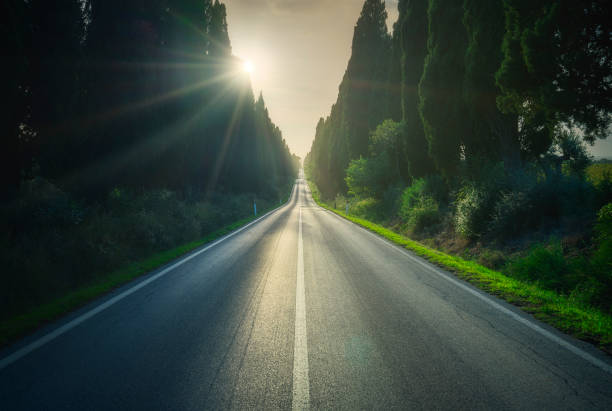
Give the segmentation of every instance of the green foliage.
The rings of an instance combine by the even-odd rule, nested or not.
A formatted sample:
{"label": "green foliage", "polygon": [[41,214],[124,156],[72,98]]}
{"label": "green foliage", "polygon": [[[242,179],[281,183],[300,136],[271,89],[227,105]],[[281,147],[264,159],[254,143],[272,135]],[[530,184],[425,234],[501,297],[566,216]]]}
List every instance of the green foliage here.
{"label": "green foliage", "polygon": [[506,28],[503,45],[504,58],[496,76],[497,83],[503,92],[497,101],[502,111],[520,114],[525,130],[532,130],[536,133],[524,134],[523,146],[535,156],[546,151],[557,126],[561,121],[583,128],[587,141],[593,141],[596,136],[605,136],[611,119],[612,101],[608,96],[612,80],[612,64],[609,34],[611,30],[611,21],[607,12],[608,3],[602,0],[589,2],[562,1],[554,0],[540,1],[536,8],[532,3],[519,0],[505,0]]}
{"label": "green foliage", "polygon": [[537,245],[533,247],[525,257],[514,260],[509,263],[506,270],[510,275],[518,279],[535,283],[544,288],[566,293],[572,290],[577,286],[580,279],[577,273],[578,267],[585,261],[573,261],[566,258],[563,253],[563,249],[559,241],[554,241],[548,245]]}
{"label": "green foliage", "polygon": [[441,171],[446,178],[450,178],[459,167],[461,143],[469,131],[469,124],[462,86],[465,72],[465,52],[467,44],[467,37],[462,22],[463,12],[462,1],[458,0],[446,1],[430,0],[428,11],[428,38],[427,47],[428,53],[425,59],[423,73],[418,87],[420,100],[419,111],[422,120],[425,136],[429,143],[429,152],[435,162],[437,169]]}
{"label": "green foliage", "polygon": [[349,194],[361,197],[372,196],[381,199],[388,188],[400,181],[400,154],[399,147],[402,124],[385,119],[370,136],[369,157],[351,161],[346,171],[345,179]]}
{"label": "green foliage", "polygon": [[381,201],[373,198],[366,198],[355,200],[350,202],[349,214],[361,217],[379,221],[384,218],[384,214],[381,205]]}
{"label": "green foliage", "polygon": [[318,122],[312,147],[306,162],[312,164],[313,176],[324,198],[333,199],[339,192],[346,192],[345,173],[350,161],[368,156],[370,141],[370,134],[388,115],[388,102],[391,98],[388,92],[387,81],[391,59],[391,40],[386,27],[387,14],[383,0],[366,0],[354,31],[351,56],[345,73],[339,88],[337,102],[332,106],[330,115]]}
{"label": "green foliage", "polygon": [[595,227],[597,247],[592,260],[593,270],[596,276],[598,285],[594,288],[591,299],[594,303],[605,308],[612,313],[612,211],[612,203],[610,203],[600,209],[598,215],[598,219]]}
{"label": "green foliage", "polygon": [[562,165],[568,173],[575,174],[583,177],[587,167],[591,164],[592,159],[585,144],[576,132],[564,130],[559,135],[553,148],[558,150],[561,154]]}
{"label": "green foliage", "polygon": [[346,182],[349,194],[355,196],[362,198],[367,197],[379,197],[384,191],[384,183],[388,168],[388,163],[384,161],[384,157],[366,158],[362,158],[351,161],[346,171]]}
{"label": "green foliage", "polygon": [[[192,194],[190,199],[174,191],[160,189],[142,191],[114,188],[101,204],[94,206],[83,206],[67,193],[48,181],[38,178],[23,185],[17,203],[1,207],[0,224],[5,227],[0,238],[0,262],[4,268],[1,276],[3,286],[0,290],[2,319],[6,318],[57,298],[93,282],[103,281],[107,274],[132,262],[205,237],[224,226],[251,216],[253,212],[253,194]],[[259,197],[257,201],[259,211],[278,205],[278,197],[268,199]]]}
{"label": "green foliage", "polygon": [[525,228],[533,223],[534,219],[534,213],[538,214],[537,210],[533,210],[533,206],[527,193],[520,191],[511,191],[509,192],[502,192],[494,206],[490,221],[488,225],[487,231],[502,240],[514,237],[522,233]]}
{"label": "green foliage", "polygon": [[293,158],[279,130],[269,118],[262,98],[255,104],[248,76],[236,72],[237,59],[231,55],[225,6],[216,0],[185,1],[151,0],[144,4],[137,0],[9,1],[8,9],[2,8],[7,37],[14,38],[9,47],[8,90],[3,89],[4,106],[14,106],[0,122],[9,143],[6,148],[12,160],[0,161],[7,169],[4,177],[10,186],[4,195],[14,197],[21,182],[39,176],[56,181],[62,188],[88,202],[100,201],[106,192],[116,186],[136,188],[182,190],[187,187],[210,191],[223,190],[237,192],[252,190],[265,195],[278,194],[278,188],[294,178],[297,172]]}
{"label": "green foliage", "polygon": [[456,211],[455,214],[455,228],[457,232],[466,237],[471,239],[478,238],[486,230],[488,221],[489,221],[494,203],[494,199],[491,192],[487,190],[483,187],[473,183],[464,185],[457,193],[455,204]]}
{"label": "green foliage", "polygon": [[[408,249],[440,266],[445,267],[471,283],[508,301],[522,306],[527,305],[531,313],[545,321],[562,330],[571,333],[580,338],[597,341],[601,344],[609,347],[612,342],[612,319],[609,311],[605,312],[588,304],[589,299],[577,298],[573,295],[567,296],[542,288],[536,284],[522,281],[487,268],[473,262],[432,249],[372,222],[352,215],[347,215],[340,211],[334,211],[339,215],[384,237],[391,241]],[[330,209],[317,198],[319,205]],[[552,265],[559,265],[554,256],[553,261]],[[606,294],[608,303],[610,294]]]}
{"label": "green foliage", "polygon": [[612,163],[596,163],[592,164],[586,168],[585,173],[588,180],[595,185],[598,185],[602,183],[612,181]]}
{"label": "green foliage", "polygon": [[438,204],[431,195],[428,189],[426,179],[416,179],[411,186],[405,189],[402,195],[402,200],[399,214],[403,221],[405,221],[409,229],[416,233],[422,232],[435,226],[441,222],[441,215]]}
{"label": "green foliage", "polygon": [[584,255],[566,255],[560,241],[553,240],[547,244],[535,244],[525,256],[512,259],[505,268],[505,272],[518,279],[535,283],[544,288],[561,292],[582,303],[602,308],[608,312],[612,312],[612,269],[612,204],[602,208],[598,215],[598,221],[595,227],[597,248],[589,260]]}
{"label": "green foliage", "polygon": [[401,109],[404,126],[402,134],[402,143],[401,151],[406,163],[402,168],[403,177],[407,182],[411,176],[420,177],[432,173],[435,169],[433,162],[428,153],[428,143],[424,133],[423,125],[419,115],[418,106],[419,102],[418,87],[423,71],[423,63],[427,54],[427,14],[428,0],[401,0],[398,5],[399,15],[398,21],[394,27],[394,46],[400,49],[395,52],[401,55],[400,65],[401,75]]}
{"label": "green foliage", "polygon": [[612,164],[599,163],[601,164],[593,164],[586,169],[585,173],[589,182],[595,186],[596,190],[597,205],[603,205],[612,202]]}
{"label": "green foliage", "polygon": [[507,166],[516,167],[520,164],[520,149],[517,130],[517,115],[502,114],[496,107],[496,97],[501,93],[494,81],[494,74],[498,69],[502,59],[501,46],[504,33],[504,10],[502,1],[476,0],[465,0],[463,4],[464,11],[463,22],[467,32],[468,42],[465,57],[464,95],[471,121],[470,132],[465,135],[463,140],[466,157],[477,156],[485,156],[490,159],[503,160]]}

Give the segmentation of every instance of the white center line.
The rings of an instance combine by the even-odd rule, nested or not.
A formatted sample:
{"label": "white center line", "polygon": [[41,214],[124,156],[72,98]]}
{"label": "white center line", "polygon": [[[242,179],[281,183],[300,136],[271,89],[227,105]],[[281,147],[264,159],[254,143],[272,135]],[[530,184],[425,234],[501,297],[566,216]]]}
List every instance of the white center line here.
{"label": "white center line", "polygon": [[297,266],[295,330],[294,353],[293,378],[293,387],[292,410],[309,410],[309,387],[308,364],[307,336],[306,321],[305,298],[304,273],[303,241],[302,236],[302,210],[300,206],[299,213],[299,225]]}

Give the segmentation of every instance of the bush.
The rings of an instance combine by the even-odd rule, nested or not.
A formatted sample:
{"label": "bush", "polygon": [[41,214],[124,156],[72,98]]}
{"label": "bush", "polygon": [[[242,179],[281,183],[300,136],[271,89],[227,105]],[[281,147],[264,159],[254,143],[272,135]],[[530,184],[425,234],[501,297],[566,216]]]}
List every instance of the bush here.
{"label": "bush", "polygon": [[362,158],[351,161],[346,171],[346,176],[345,180],[347,185],[349,194],[359,197],[379,197],[386,188],[385,181],[385,177],[387,173],[385,161],[378,157],[372,158]]}
{"label": "bush", "polygon": [[526,193],[519,191],[512,191],[501,194],[499,199],[495,204],[489,225],[488,232],[495,236],[496,238],[505,239],[509,238],[521,233],[526,226],[531,224],[533,213],[533,208],[531,202]]}
{"label": "bush", "polygon": [[357,216],[368,220],[375,221],[381,221],[385,216],[384,212],[381,206],[381,201],[373,198],[367,198],[359,200],[350,202],[349,209],[349,214]]}
{"label": "bush", "polygon": [[431,195],[426,192],[427,184],[425,179],[416,179],[412,185],[404,190],[401,197],[400,216],[404,222],[406,222],[408,228],[414,232],[422,232],[428,228],[438,225],[441,221],[441,215],[438,204]]}
{"label": "bush", "polygon": [[586,263],[583,258],[575,259],[566,259],[563,253],[562,247],[559,241],[554,241],[547,245],[538,244],[531,248],[527,256],[513,260],[506,267],[506,272],[513,277],[522,280],[536,283],[540,286],[544,288],[555,290],[559,292],[568,292],[574,289],[581,281],[578,268]]}
{"label": "bush", "polygon": [[[116,188],[111,191],[103,204],[90,205],[86,208],[75,202],[70,195],[48,181],[36,179],[25,183],[18,199],[14,204],[2,205],[0,217],[0,263],[3,268],[1,278],[3,286],[0,290],[0,319],[22,312],[32,306],[39,305],[117,269],[130,262],[148,257],[158,252],[200,239],[220,228],[252,215],[253,195],[215,194],[205,200],[190,192],[188,202],[178,194],[167,190],[133,191]],[[257,204],[259,211],[278,204],[278,200],[258,199]]]}
{"label": "bush", "polygon": [[586,169],[587,180],[592,184],[593,184],[596,190],[597,205],[602,206],[611,202],[612,202],[612,163],[599,163],[597,164],[593,164]]}
{"label": "bush", "polygon": [[414,232],[422,232],[433,227],[438,225],[441,221],[441,214],[439,210],[438,205],[431,197],[424,197],[420,203],[412,209],[408,217],[407,222],[408,227]]}
{"label": "bush", "polygon": [[423,179],[425,183],[423,188],[423,192],[428,195],[432,197],[437,203],[442,204],[448,204],[449,198],[449,190],[447,185],[441,175],[430,175]]}
{"label": "bush", "polygon": [[402,194],[401,204],[400,215],[403,219],[407,220],[412,208],[416,207],[421,201],[421,200],[425,195],[425,180],[421,178],[413,180],[413,184],[405,189]]}
{"label": "bush", "polygon": [[593,256],[592,261],[593,270],[599,284],[595,293],[593,293],[593,299],[596,304],[604,307],[612,312],[612,203],[609,203],[600,210],[598,214],[598,219],[595,226],[596,238],[598,247]]}
{"label": "bush", "polygon": [[486,229],[491,216],[494,203],[494,195],[484,187],[471,183],[467,183],[457,192],[455,204],[455,228],[457,232],[467,238],[472,239],[479,238]]}
{"label": "bush", "polygon": [[562,219],[570,219],[567,221],[588,220],[593,216],[595,201],[595,189],[578,173],[566,174],[557,168],[545,166],[539,169],[527,167],[521,170],[504,171],[498,164],[492,168],[489,177],[485,174],[478,177],[483,180],[467,181],[455,194],[455,227],[457,232],[466,238],[475,239],[487,234],[492,238],[505,240],[518,235],[528,229],[535,229],[542,225],[550,224],[558,226]]}

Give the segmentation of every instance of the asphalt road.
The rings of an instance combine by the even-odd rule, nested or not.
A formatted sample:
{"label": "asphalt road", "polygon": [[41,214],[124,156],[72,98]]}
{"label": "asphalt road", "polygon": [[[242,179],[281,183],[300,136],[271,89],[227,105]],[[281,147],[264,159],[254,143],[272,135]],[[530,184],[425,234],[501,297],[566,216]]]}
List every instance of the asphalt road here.
{"label": "asphalt road", "polygon": [[561,334],[503,302],[486,295],[395,246],[315,205],[303,180],[298,180],[291,199],[285,206],[230,237],[129,284],[0,353],[0,410],[89,409],[287,409],[296,408],[329,409],[612,409],[612,360],[591,346]]}

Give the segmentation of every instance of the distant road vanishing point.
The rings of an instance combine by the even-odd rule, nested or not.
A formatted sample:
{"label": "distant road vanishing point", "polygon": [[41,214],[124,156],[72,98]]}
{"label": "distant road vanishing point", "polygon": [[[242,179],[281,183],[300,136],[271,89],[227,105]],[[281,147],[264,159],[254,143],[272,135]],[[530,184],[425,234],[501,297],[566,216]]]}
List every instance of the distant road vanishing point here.
{"label": "distant road vanishing point", "polygon": [[612,409],[612,360],[593,347],[562,334],[500,300],[487,295],[412,254],[315,205],[301,172],[288,203],[245,227],[135,281],[36,333],[0,354],[0,409],[5,410],[99,410],[294,409]]}

